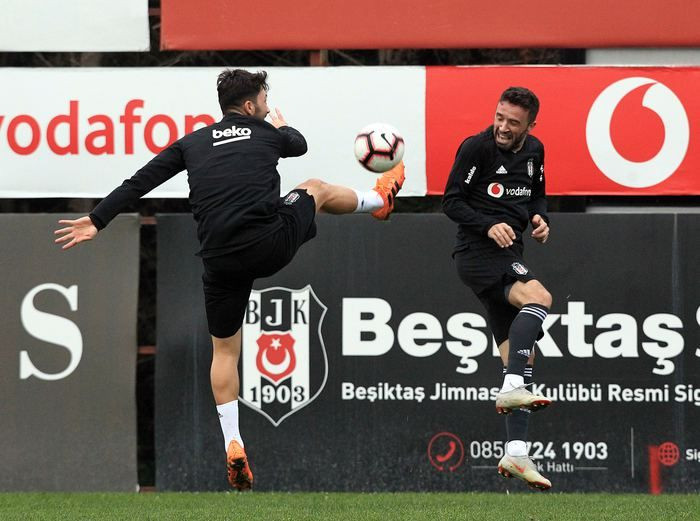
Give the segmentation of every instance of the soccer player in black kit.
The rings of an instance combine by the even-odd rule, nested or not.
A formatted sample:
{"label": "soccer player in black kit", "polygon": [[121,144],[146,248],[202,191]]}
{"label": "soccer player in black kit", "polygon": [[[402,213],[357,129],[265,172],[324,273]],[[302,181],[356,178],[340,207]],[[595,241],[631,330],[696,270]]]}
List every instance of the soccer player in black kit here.
{"label": "soccer player in black kit", "polygon": [[307,150],[307,143],[301,133],[288,125],[279,111],[270,112],[267,104],[267,72],[254,73],[237,69],[222,71],[217,80],[218,99],[224,117],[217,123],[195,131],[174,142],[99,203],[89,215],[75,220],[59,220],[65,227],[54,232],[65,250],[94,237],[122,210],[145,194],[183,170],[188,171],[189,199],[197,227],[204,269],[203,284],[208,325],[213,345],[211,384],[224,437],[229,484],[239,490],[251,489],[253,481],[238,423],[239,376],[237,367],[241,349],[241,326],[254,279],[272,275],[290,262],[301,245],[316,235],[315,216],[317,212],[340,214],[357,212],[368,213],[381,220],[387,219],[393,210],[395,197],[404,183],[404,166],[402,162],[378,178],[374,189],[364,192],[326,183],[318,179],[309,179],[284,196],[280,198],[280,177],[276,168],[279,158],[302,156]]}
{"label": "soccer player in black kit", "polygon": [[536,342],[552,302],[552,297],[531,271],[523,258],[523,236],[529,223],[532,227],[531,237],[544,244],[549,236],[549,221],[545,196],[544,146],[530,131],[535,127],[539,104],[537,97],[528,88],[512,87],[503,92],[497,105],[494,124],[479,134],[467,138],[460,146],[447,183],[442,204],[445,214],[459,225],[454,256],[460,279],[473,290],[486,309],[488,322],[499,348],[504,367],[504,381],[496,400],[496,410],[506,416],[507,443],[505,453],[498,466],[499,473],[506,477],[518,477],[533,487],[544,490],[551,487],[550,481],[540,474],[528,455],[526,443],[529,413],[551,404],[546,397],[534,394],[527,388],[531,381]]}

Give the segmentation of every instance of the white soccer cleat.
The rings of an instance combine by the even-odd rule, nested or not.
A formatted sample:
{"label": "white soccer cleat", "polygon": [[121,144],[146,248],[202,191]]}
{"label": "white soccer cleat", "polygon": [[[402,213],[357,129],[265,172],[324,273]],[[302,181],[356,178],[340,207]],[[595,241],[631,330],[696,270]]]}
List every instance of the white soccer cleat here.
{"label": "white soccer cleat", "polygon": [[527,385],[523,385],[506,392],[499,392],[496,397],[496,409],[499,414],[508,414],[515,409],[526,409],[532,411],[536,411],[544,408],[550,405],[552,401],[544,396],[535,394],[527,389]]}
{"label": "white soccer cleat", "polygon": [[516,477],[524,481],[532,488],[543,491],[551,488],[551,482],[539,473],[536,466],[528,456],[511,456],[507,454],[499,461],[498,468],[498,473],[506,478]]}

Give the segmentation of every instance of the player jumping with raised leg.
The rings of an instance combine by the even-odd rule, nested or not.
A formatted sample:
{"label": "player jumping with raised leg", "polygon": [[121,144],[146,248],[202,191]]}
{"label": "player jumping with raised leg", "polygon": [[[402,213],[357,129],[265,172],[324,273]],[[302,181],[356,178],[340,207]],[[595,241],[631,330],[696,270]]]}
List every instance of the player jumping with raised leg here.
{"label": "player jumping with raised leg", "polygon": [[302,156],[308,150],[304,136],[287,124],[279,111],[270,112],[267,103],[267,75],[264,71],[253,73],[241,69],[224,71],[218,76],[217,89],[223,117],[219,122],[191,133],[170,145],[101,201],[89,215],[75,220],[59,220],[64,227],[55,231],[64,250],[91,239],[127,206],[183,170],[188,170],[189,199],[197,225],[204,271],[203,284],[208,325],[212,340],[213,352],[210,375],[212,389],[224,438],[229,482],[235,489],[244,490],[252,488],[253,478],[239,429],[238,412],[239,381],[238,362],[241,350],[241,326],[254,279],[272,275],[290,262],[301,245],[316,235],[315,216],[317,212],[340,214],[357,212],[368,213],[381,220],[387,219],[394,208],[394,198],[404,183],[404,164],[400,163],[378,179],[374,189],[363,192],[313,179],[307,180],[280,199],[280,177],[276,168],[279,158]]}
{"label": "player jumping with raised leg", "polygon": [[537,471],[527,452],[527,432],[530,412],[548,406],[552,401],[529,390],[535,344],[552,302],[552,297],[527,266],[522,256],[524,247],[522,237],[529,222],[533,229],[531,236],[540,243],[545,243],[549,235],[549,219],[546,214],[544,167],[544,148],[541,142],[529,134],[535,125],[540,104],[533,92],[521,87],[512,87],[503,92],[498,102],[493,125],[481,133],[466,139],[460,146],[448,180],[443,201],[443,209],[447,216],[458,224],[457,244],[453,255],[460,278],[478,297],[486,309],[489,324],[499,348],[504,365],[505,378],[496,399],[496,411],[506,415],[507,444],[505,453],[498,466],[499,473],[507,477],[519,477],[535,488],[548,489],[552,484]]}

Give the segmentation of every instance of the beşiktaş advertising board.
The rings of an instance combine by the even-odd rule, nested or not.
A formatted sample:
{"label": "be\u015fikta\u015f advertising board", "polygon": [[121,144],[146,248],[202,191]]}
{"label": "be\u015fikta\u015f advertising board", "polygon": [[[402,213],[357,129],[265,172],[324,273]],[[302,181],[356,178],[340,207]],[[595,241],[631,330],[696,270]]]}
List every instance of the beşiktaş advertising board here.
{"label": "be\u015fikta\u015f advertising board", "polygon": [[4,469],[0,476],[0,491],[134,491],[137,487],[136,400],[135,395],[136,332],[139,262],[139,220],[137,215],[120,215],[95,241],[64,251],[54,241],[59,218],[77,218],[67,215],[0,214],[0,238],[6,246],[0,253],[4,288],[0,296],[0,312],[3,318],[3,333],[0,354],[0,413],[3,423],[0,429],[0,457]]}
{"label": "be\u015fikta\u015f advertising board", "polygon": [[[379,223],[366,216],[319,217],[319,235],[302,248],[294,262],[277,275],[257,282],[244,320],[241,365],[241,429],[260,490],[520,490],[525,484],[500,478],[495,469],[504,449],[505,425],[493,406],[502,378],[501,365],[480,303],[459,280],[450,257],[456,227],[442,215],[394,215],[389,222]],[[697,411],[700,406],[700,391],[696,386],[700,356],[700,298],[689,267],[698,264],[700,251],[690,238],[700,231],[700,220],[695,216],[554,214],[551,237],[546,246],[527,240],[525,261],[554,296],[554,305],[543,326],[534,372],[535,389],[554,399],[554,405],[531,416],[529,433],[531,458],[560,491],[671,491],[694,490],[700,481]],[[170,337],[183,339],[194,327],[201,350],[210,349],[202,319],[189,323],[167,323]],[[204,475],[221,467],[222,444],[212,433],[213,448],[200,448],[212,458],[188,462]],[[161,312],[178,317],[175,298]],[[181,382],[184,374],[172,374],[171,391]],[[206,392],[206,373],[202,371],[200,387]]]}

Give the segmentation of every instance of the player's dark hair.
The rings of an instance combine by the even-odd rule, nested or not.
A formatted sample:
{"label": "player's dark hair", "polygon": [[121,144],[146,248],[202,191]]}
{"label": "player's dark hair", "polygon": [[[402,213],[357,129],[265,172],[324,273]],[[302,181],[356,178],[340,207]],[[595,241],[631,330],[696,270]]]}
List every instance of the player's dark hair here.
{"label": "player's dark hair", "polygon": [[539,110],[539,101],[536,95],[528,89],[523,87],[510,87],[502,93],[498,103],[505,101],[514,105],[520,106],[528,111],[529,119],[529,123],[531,123],[535,120]]}
{"label": "player's dark hair", "polygon": [[217,87],[219,103],[223,113],[234,107],[240,107],[246,100],[255,101],[261,90],[267,91],[269,87],[266,81],[267,77],[267,71],[259,71],[255,73],[240,69],[227,69],[220,73],[217,80]]}

